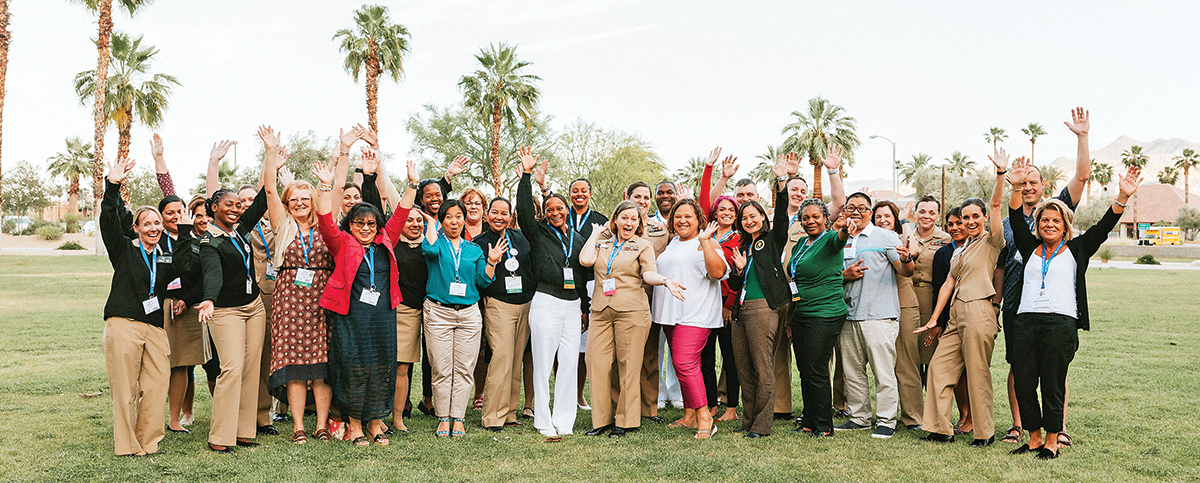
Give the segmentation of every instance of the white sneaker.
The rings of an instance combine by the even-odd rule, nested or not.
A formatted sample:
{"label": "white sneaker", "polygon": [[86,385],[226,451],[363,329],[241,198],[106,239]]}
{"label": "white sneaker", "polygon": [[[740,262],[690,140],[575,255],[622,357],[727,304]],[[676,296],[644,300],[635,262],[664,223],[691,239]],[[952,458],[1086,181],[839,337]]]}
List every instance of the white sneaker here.
{"label": "white sneaker", "polygon": [[658,403],[658,408],[661,409],[665,408],[667,402],[664,400],[659,400]]}
{"label": "white sneaker", "polygon": [[585,404],[581,404],[583,405],[578,405],[578,408],[581,410],[592,410],[592,409],[589,405]]}
{"label": "white sneaker", "polygon": [[673,407],[680,409],[684,409],[684,404],[682,400],[671,400],[670,402]]}

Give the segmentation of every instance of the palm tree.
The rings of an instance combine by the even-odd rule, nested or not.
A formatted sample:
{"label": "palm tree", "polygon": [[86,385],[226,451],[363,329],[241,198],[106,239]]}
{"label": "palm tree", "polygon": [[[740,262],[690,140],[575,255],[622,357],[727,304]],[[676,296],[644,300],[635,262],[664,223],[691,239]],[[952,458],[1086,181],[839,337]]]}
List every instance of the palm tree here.
{"label": "palm tree", "polygon": [[375,5],[365,5],[354,13],[357,32],[349,29],[338,30],[333,38],[341,38],[340,51],[346,53],[343,67],[357,83],[362,67],[366,68],[366,86],[368,125],[371,130],[378,132],[377,123],[378,79],[383,72],[388,73],[394,82],[398,83],[403,72],[403,56],[409,52],[409,33],[404,25],[390,23],[387,6]]}
{"label": "palm tree", "polygon": [[[126,33],[117,32],[111,38],[112,60],[115,71],[107,82],[104,97],[104,118],[116,124],[118,131],[118,159],[127,158],[131,139],[131,130],[135,119],[150,129],[157,128],[162,122],[164,111],[168,108],[172,85],[180,85],[172,75],[149,73],[150,64],[158,50],[152,46],[141,48],[142,36],[132,40]],[[97,82],[96,71],[84,71],[75,76],[75,91],[82,104],[94,96]]]}
{"label": "palm tree", "polygon": [[758,164],[752,169],[749,178],[759,185],[770,185],[773,181],[774,176],[772,172],[772,168],[775,164],[777,158],[782,154],[781,147],[773,146],[768,146],[764,153],[756,155],[756,158],[760,160]]}
{"label": "palm tree", "polygon": [[991,127],[989,132],[985,133],[985,140],[992,143],[995,150],[998,144],[1008,137],[1005,130],[1001,128],[997,127]]}
{"label": "palm tree", "polygon": [[[1143,147],[1136,145],[1132,145],[1121,154],[1122,158],[1122,162],[1126,168],[1133,167],[1137,167],[1139,170],[1144,168],[1148,163],[1148,156],[1143,153]],[[1135,192],[1132,199],[1135,226],[1138,221],[1137,200],[1137,193]]]}
{"label": "palm tree", "polygon": [[[1184,149],[1181,156],[1174,157],[1174,167],[1182,171],[1185,187],[1185,206],[1189,201],[1189,181],[1190,169],[1196,167],[1200,166],[1200,156],[1192,149]],[[2,98],[0,98],[0,105],[2,105]]]}
{"label": "palm tree", "polygon": [[78,196],[80,189],[80,178],[87,175],[91,172],[91,163],[94,156],[91,151],[92,145],[84,142],[78,137],[66,138],[66,150],[47,159],[51,162],[49,169],[50,174],[55,177],[64,177],[69,181],[67,213],[77,213]]}
{"label": "palm tree", "polygon": [[1112,182],[1114,171],[1112,165],[1105,163],[1097,163],[1093,158],[1092,163],[1091,175],[1089,178],[1089,185],[1093,180],[1102,187],[1102,190],[1106,190],[1106,186]]}
{"label": "palm tree", "polygon": [[[3,110],[5,95],[5,84],[8,60],[8,54],[11,37],[8,27],[10,17],[7,0],[0,0],[0,141],[2,141],[2,130]],[[3,182],[3,175],[2,163],[0,163],[0,188],[2,188]],[[3,201],[2,190],[0,190],[0,213],[2,213]]]}
{"label": "palm tree", "polygon": [[972,169],[975,165],[977,163],[959,151],[954,151],[949,158],[945,158],[945,161],[949,162],[948,169],[953,172],[957,172],[961,177],[965,176],[965,172]]}
{"label": "palm tree", "polygon": [[793,111],[791,115],[796,117],[796,121],[784,127],[781,133],[788,134],[783,146],[782,152],[795,152],[807,155],[813,167],[812,188],[809,196],[816,199],[822,199],[821,171],[822,167],[821,159],[826,153],[828,146],[838,145],[843,151],[842,156],[846,163],[853,165],[853,151],[861,144],[856,134],[856,119],[845,114],[841,106],[834,105],[822,97],[817,97],[809,100],[808,112]]}
{"label": "palm tree", "polygon": [[903,166],[900,173],[905,184],[909,184],[920,170],[929,165],[931,158],[928,154],[923,153],[919,153],[912,156],[912,161]]}
{"label": "palm tree", "polygon": [[1057,191],[1057,185],[1061,182],[1065,180],[1065,174],[1061,168],[1052,165],[1048,165],[1040,168],[1043,180],[1045,196],[1053,196]]}
{"label": "palm tree", "polygon": [[534,75],[519,72],[531,62],[517,60],[515,48],[502,43],[498,46],[492,45],[489,50],[481,49],[480,54],[475,56],[482,68],[469,75],[462,76],[458,84],[464,95],[464,107],[476,110],[482,119],[491,119],[491,159],[494,189],[497,195],[502,194],[502,182],[499,151],[501,125],[502,119],[514,124],[516,115],[520,115],[528,128],[541,94],[534,82],[542,79]]}
{"label": "palm tree", "polygon": [[[697,156],[689,159],[685,166],[675,171],[674,176],[676,183],[694,188],[694,196],[698,197],[700,192],[700,182],[705,166],[706,157]],[[715,168],[719,171],[719,166]]]}
{"label": "palm tree", "polygon": [[1173,166],[1166,166],[1161,169],[1157,175],[1157,179],[1159,183],[1173,186],[1178,182],[1180,174]]}
{"label": "palm tree", "polygon": [[1031,154],[1030,158],[1031,164],[1034,160],[1034,148],[1037,137],[1048,134],[1041,125],[1037,123],[1029,123],[1027,127],[1021,129],[1021,131],[1029,137],[1031,144]]}

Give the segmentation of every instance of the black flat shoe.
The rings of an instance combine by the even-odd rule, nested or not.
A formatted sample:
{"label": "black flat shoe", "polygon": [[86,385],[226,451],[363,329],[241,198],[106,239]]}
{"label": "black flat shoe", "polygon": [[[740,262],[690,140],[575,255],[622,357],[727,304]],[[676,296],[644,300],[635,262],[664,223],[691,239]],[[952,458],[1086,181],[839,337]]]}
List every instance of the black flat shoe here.
{"label": "black flat shoe", "polygon": [[173,429],[169,427],[167,427],[168,430],[174,433],[186,434],[190,433],[190,430],[186,429],[186,428],[178,430]]}
{"label": "black flat shoe", "polygon": [[1018,455],[1024,454],[1032,452],[1036,452],[1042,448],[1041,446],[1034,448],[1030,447],[1029,444],[1023,444],[1023,445],[1009,452],[1011,453],[1009,454]]}
{"label": "black flat shoe", "polygon": [[794,432],[805,433],[810,433],[815,432],[810,428],[806,428],[802,426],[798,425],[797,426],[791,429],[790,431]]}
{"label": "black flat shoe", "polygon": [[814,437],[819,438],[830,437],[834,436],[834,432],[832,428],[825,432],[812,431],[811,434]]}
{"label": "black flat shoe", "polygon": [[625,436],[627,432],[625,429],[618,427],[613,427],[609,433],[609,438],[617,438]]}
{"label": "black flat shoe", "polygon": [[501,432],[504,430],[504,426],[489,426],[484,428],[486,429],[486,430],[497,433]]}
{"label": "black flat shoe", "polygon": [[211,443],[208,443],[207,446],[209,450],[217,453],[224,454],[229,454],[233,452],[231,447],[226,447],[223,449],[218,449],[214,447]]}
{"label": "black flat shoe", "polygon": [[[634,433],[638,431],[639,431],[640,427],[630,427],[626,428],[619,428],[621,429],[626,433]],[[616,428],[615,425],[614,428]]]}
{"label": "black flat shoe", "polygon": [[743,438],[748,438],[752,439],[766,437],[767,435],[762,434],[754,432],[748,432],[743,435]]}
{"label": "black flat shoe", "polygon": [[984,439],[974,439],[970,444],[971,447],[975,447],[977,448],[984,447],[992,445],[995,441],[995,437],[994,436]]}
{"label": "black flat shoe", "polygon": [[658,416],[643,416],[643,418],[648,419],[656,423],[657,423],[661,424],[665,422],[664,419]]}
{"label": "black flat shoe", "polygon": [[602,435],[610,430],[615,426],[612,425],[605,425],[605,426],[594,428],[589,430],[584,433],[587,436],[598,436]]}
{"label": "black flat shoe", "polygon": [[1058,451],[1052,451],[1043,447],[1038,449],[1036,457],[1041,460],[1045,460],[1056,459],[1058,456]]}
{"label": "black flat shoe", "polygon": [[424,401],[422,399],[417,406],[418,410],[427,416],[432,417],[436,417],[434,412],[434,408],[429,407],[425,405]]}
{"label": "black flat shoe", "polygon": [[794,419],[793,414],[789,412],[778,412],[773,414],[773,420],[790,420]]}
{"label": "black flat shoe", "polygon": [[256,447],[260,446],[260,444],[255,442],[243,441],[238,440],[240,441],[237,441],[236,445],[240,447]]}
{"label": "black flat shoe", "polygon": [[274,422],[283,422],[292,421],[289,415],[285,413],[275,413],[272,418]]}
{"label": "black flat shoe", "polygon": [[924,441],[946,443],[951,443],[955,441],[954,435],[945,435],[937,433],[930,433],[921,439]]}
{"label": "black flat shoe", "polygon": [[272,425],[265,425],[257,427],[257,433],[261,434],[272,435],[278,435],[279,431]]}

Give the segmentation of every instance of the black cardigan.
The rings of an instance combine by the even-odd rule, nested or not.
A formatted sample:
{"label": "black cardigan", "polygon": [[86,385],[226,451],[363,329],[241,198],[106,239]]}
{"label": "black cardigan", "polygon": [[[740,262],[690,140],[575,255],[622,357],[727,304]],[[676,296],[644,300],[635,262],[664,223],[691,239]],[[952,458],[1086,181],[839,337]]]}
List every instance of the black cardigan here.
{"label": "black cardigan", "polygon": [[[126,237],[122,224],[128,220],[132,227],[132,215],[127,218],[120,212],[120,185],[106,181],[106,187],[102,201],[100,215],[100,230],[113,270],[110,292],[104,308],[104,318],[121,317],[146,323],[158,327],[163,327],[164,315],[162,306],[169,282],[188,269],[188,259],[175,259],[159,245],[155,247],[152,262],[156,264],[155,295],[161,308],[146,315],[142,302],[150,298],[150,271],[139,247],[134,245],[131,239]],[[164,230],[161,236],[168,236]]]}
{"label": "black cardigan", "polygon": [[[569,229],[567,235],[545,223],[537,221],[534,216],[535,209],[530,174],[524,173],[519,183],[517,194],[517,218],[523,234],[530,243],[530,256],[533,273],[537,283],[536,290],[563,300],[581,300],[581,312],[589,308],[585,273],[591,270],[584,270],[578,261],[579,254],[585,241],[577,232]],[[564,289],[563,268],[569,266],[574,272],[575,290]],[[570,250],[570,257],[565,256],[560,236],[569,236],[573,238],[574,248]]]}
{"label": "black cardigan", "polygon": [[[787,214],[787,190],[777,190],[774,203],[774,211],[771,229],[765,237],[761,237],[752,243],[749,238],[742,238],[741,250],[751,249],[753,254],[753,265],[766,300],[771,309],[775,310],[791,302],[792,296],[789,283],[783,272],[781,262],[783,250],[788,240],[789,220]],[[745,271],[731,274],[728,283],[730,289],[739,292],[745,282]],[[734,303],[733,316],[738,317],[741,305],[739,296],[738,303]]]}
{"label": "black cardigan", "polygon": [[[1066,242],[1066,246],[1070,249],[1076,263],[1076,277],[1077,329],[1090,330],[1085,273],[1088,267],[1089,260],[1107,239],[1109,233],[1116,225],[1121,217],[1110,208],[1103,218],[1085,232]],[[1029,261],[1032,254],[1041,243],[1032,233],[1020,208],[1014,210],[1010,208],[1009,216],[1012,224],[1014,240],[1023,259]],[[1017,301],[1022,296],[1018,290]]]}
{"label": "black cardigan", "polygon": [[[198,255],[203,272],[203,300],[212,300],[215,307],[239,307],[252,303],[260,294],[252,259],[248,273],[242,255],[250,245],[247,235],[259,222],[267,210],[265,190],[260,190],[253,202],[242,214],[234,228],[233,234],[236,238],[217,236],[207,233],[197,242],[195,251]],[[251,283],[251,292],[247,293],[244,286],[248,279]],[[233,243],[241,243],[243,248],[240,253]],[[246,256],[253,257],[253,253],[246,253]],[[215,225],[216,221],[211,221],[210,227]]]}

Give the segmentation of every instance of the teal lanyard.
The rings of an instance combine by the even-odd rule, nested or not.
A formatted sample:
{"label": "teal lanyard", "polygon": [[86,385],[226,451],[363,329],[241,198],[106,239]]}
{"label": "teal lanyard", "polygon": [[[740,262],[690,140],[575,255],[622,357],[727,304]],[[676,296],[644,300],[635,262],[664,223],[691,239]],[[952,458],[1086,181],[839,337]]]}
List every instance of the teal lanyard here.
{"label": "teal lanyard", "polygon": [[270,250],[263,231],[261,228],[261,222],[256,225],[256,229],[264,246],[264,248],[267,260],[270,261],[271,259],[271,255]]}
{"label": "teal lanyard", "polygon": [[808,251],[819,242],[829,232],[826,230],[816,237],[811,244],[805,245],[802,244],[799,249],[798,253],[793,256],[790,262],[790,276],[795,280],[795,275],[798,268],[799,262]]}
{"label": "teal lanyard", "polygon": [[169,232],[165,238],[164,236],[168,250],[169,253],[173,253],[173,246]]}
{"label": "teal lanyard", "polygon": [[[314,242],[312,236],[313,238],[313,228],[310,227],[309,236],[309,241],[310,242],[306,243],[302,232],[298,234],[300,236],[300,240],[302,244],[302,249],[304,257],[304,261],[306,268],[309,264],[309,253],[311,249]],[[264,247],[267,245],[264,241]],[[269,260],[269,253],[268,258]]]}
{"label": "teal lanyard", "polygon": [[1042,264],[1042,268],[1041,289],[1045,290],[1045,281],[1051,261],[1058,254],[1058,250],[1062,248],[1063,244],[1065,243],[1065,239],[1060,240],[1058,247],[1053,252],[1049,252],[1048,246],[1043,243],[1043,251],[1044,249]]}
{"label": "teal lanyard", "polygon": [[152,256],[148,256],[144,246],[139,239],[138,245],[143,260],[149,271],[150,276],[149,293],[153,297],[155,290],[155,286],[157,270],[157,263],[151,263]]}
{"label": "teal lanyard", "polygon": [[[251,262],[252,258],[249,252],[249,243],[244,240],[236,230],[233,232],[225,232],[222,228],[218,227],[231,238],[232,244],[243,260],[248,279],[251,277]],[[242,243],[245,243],[247,250],[243,250]]]}
{"label": "teal lanyard", "polygon": [[574,223],[573,229],[575,232],[579,232],[582,230],[582,226],[590,216],[591,211],[589,207],[582,217],[577,220],[576,221],[574,211],[572,209],[571,218]]}
{"label": "teal lanyard", "polygon": [[460,282],[460,267],[462,248],[462,240],[460,240],[460,248],[456,251],[453,245],[448,238],[441,234],[442,239],[445,239],[449,247],[453,262],[454,280],[455,284]]}
{"label": "teal lanyard", "polygon": [[374,244],[371,244],[368,249],[368,255],[366,259],[370,275],[370,291],[375,292],[375,273],[374,268],[375,264],[374,257]]}
{"label": "teal lanyard", "polygon": [[569,266],[570,256],[573,251],[573,239],[574,241],[573,233],[567,235],[568,242],[564,242],[563,237],[559,230],[556,229],[552,226],[550,226],[553,231],[560,242],[565,256],[564,267]]}
{"label": "teal lanyard", "polygon": [[612,264],[616,256],[623,247],[624,243],[628,240],[622,242],[618,245],[614,245],[609,257],[606,272],[606,276],[609,276],[611,273]]}
{"label": "teal lanyard", "polygon": [[731,228],[726,234],[719,239],[718,243],[719,245],[724,243],[725,242],[737,231]]}

